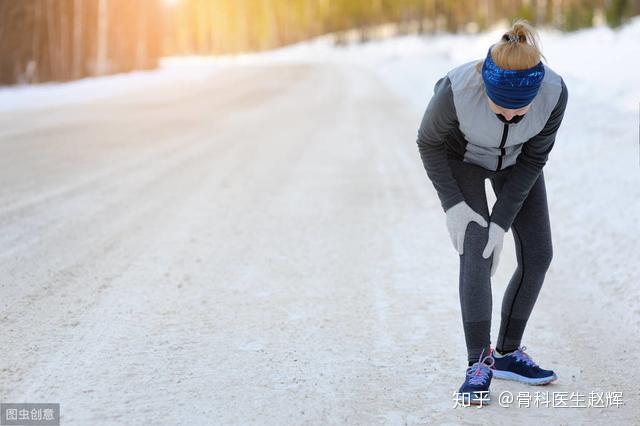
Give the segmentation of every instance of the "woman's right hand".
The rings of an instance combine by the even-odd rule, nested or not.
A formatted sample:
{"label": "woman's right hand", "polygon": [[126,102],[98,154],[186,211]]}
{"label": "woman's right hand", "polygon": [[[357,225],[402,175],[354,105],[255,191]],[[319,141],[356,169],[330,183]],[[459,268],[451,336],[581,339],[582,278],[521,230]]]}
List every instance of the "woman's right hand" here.
{"label": "woman's right hand", "polygon": [[483,216],[473,210],[465,201],[462,201],[446,210],[446,217],[447,225],[451,240],[456,250],[462,255],[464,247],[464,241],[466,229],[469,222],[474,221],[483,227],[487,227],[488,223]]}

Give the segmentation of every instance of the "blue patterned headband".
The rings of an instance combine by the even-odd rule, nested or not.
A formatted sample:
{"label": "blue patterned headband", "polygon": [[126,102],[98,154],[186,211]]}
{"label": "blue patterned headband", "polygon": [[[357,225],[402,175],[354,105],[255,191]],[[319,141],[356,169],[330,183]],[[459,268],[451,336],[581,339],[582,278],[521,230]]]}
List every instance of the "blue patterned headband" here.
{"label": "blue patterned headband", "polygon": [[545,74],[545,69],[542,61],[530,68],[521,70],[511,70],[502,68],[497,66],[492,59],[490,47],[482,67],[482,76],[485,83],[485,91],[489,98],[498,106],[509,109],[519,109],[531,103],[537,94],[540,86]]}

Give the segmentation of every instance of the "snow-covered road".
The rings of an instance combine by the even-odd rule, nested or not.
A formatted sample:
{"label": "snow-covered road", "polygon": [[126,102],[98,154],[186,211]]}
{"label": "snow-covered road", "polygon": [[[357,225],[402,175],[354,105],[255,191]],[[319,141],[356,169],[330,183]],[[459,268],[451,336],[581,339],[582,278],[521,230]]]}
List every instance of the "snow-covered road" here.
{"label": "snow-covered road", "polygon": [[[634,124],[602,126],[608,114],[590,104],[588,82],[567,79],[571,96],[565,124],[545,172],[554,234],[554,259],[523,340],[536,360],[557,372],[559,381],[541,389],[495,380],[491,387],[496,400],[500,392],[623,392],[623,408],[520,408],[516,407],[454,408],[451,394],[463,380],[466,358],[458,295],[459,258],[450,243],[441,206],[420,162],[414,138],[423,112],[384,77],[393,73],[393,62],[383,62],[373,71],[367,61],[292,62],[226,66],[206,77],[178,83],[160,80],[93,102],[5,110],[0,117],[0,402],[61,402],[62,424],[458,424],[462,423],[581,424],[630,424],[640,418],[638,375],[640,317],[637,129],[636,112],[622,108],[609,113]],[[509,232],[494,281],[494,344],[501,297],[515,265],[514,244]],[[441,68],[455,64],[438,57]]]}

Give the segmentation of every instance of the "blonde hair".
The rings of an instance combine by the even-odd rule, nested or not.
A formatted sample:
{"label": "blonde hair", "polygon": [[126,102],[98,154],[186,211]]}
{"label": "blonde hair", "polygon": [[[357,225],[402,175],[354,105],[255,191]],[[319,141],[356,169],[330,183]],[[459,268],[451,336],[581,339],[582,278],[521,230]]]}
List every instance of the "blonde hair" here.
{"label": "blonde hair", "polygon": [[[519,70],[530,68],[539,63],[543,57],[546,63],[546,57],[542,54],[540,44],[538,33],[528,21],[524,19],[516,19],[513,23],[511,29],[504,33],[501,38],[491,49],[491,55],[492,59],[496,65],[504,69]],[[476,63],[476,70],[480,73],[484,59]],[[509,40],[518,40],[516,42]]]}

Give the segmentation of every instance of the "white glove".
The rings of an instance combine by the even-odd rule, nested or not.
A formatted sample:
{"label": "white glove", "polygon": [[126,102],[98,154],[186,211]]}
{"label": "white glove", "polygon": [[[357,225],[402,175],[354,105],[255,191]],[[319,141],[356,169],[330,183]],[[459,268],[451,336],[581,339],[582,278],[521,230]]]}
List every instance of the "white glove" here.
{"label": "white glove", "polygon": [[493,276],[497,268],[499,261],[499,257],[502,250],[504,234],[507,232],[494,222],[490,222],[489,229],[489,236],[487,244],[483,252],[483,258],[489,258],[493,251],[493,258],[491,272],[491,276]]}
{"label": "white glove", "polygon": [[488,227],[487,222],[483,216],[473,210],[465,201],[462,201],[446,210],[446,219],[450,237],[455,249],[462,255],[464,247],[464,241],[467,225],[473,220],[483,227]]}

